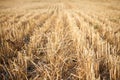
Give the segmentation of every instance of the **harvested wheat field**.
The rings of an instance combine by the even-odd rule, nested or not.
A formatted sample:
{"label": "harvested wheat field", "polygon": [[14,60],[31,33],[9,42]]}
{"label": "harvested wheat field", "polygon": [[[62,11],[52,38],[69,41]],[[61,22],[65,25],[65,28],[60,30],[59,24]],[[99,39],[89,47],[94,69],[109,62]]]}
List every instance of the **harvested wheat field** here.
{"label": "harvested wheat field", "polygon": [[0,0],[0,80],[120,80],[120,0],[23,0]]}

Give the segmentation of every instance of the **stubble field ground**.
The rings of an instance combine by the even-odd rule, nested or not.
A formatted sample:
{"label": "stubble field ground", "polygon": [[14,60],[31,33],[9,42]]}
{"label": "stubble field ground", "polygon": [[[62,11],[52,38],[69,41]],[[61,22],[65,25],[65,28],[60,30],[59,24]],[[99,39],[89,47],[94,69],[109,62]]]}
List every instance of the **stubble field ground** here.
{"label": "stubble field ground", "polygon": [[63,0],[65,1],[57,0],[30,0],[23,1],[17,0],[0,0],[0,80],[120,80],[120,0]]}

